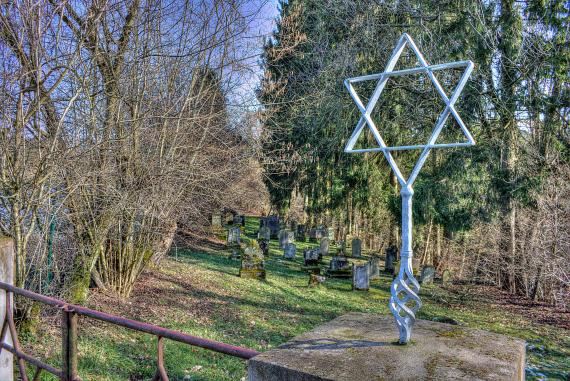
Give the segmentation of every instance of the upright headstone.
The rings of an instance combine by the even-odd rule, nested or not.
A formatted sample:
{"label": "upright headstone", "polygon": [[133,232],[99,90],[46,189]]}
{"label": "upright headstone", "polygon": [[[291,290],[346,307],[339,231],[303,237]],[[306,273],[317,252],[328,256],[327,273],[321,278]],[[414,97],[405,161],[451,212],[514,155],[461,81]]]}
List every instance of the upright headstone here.
{"label": "upright headstone", "polygon": [[426,284],[432,284],[435,276],[435,268],[432,266],[424,266],[421,272],[420,283],[425,285]]}
{"label": "upright headstone", "polygon": [[396,262],[397,256],[397,250],[396,246],[392,245],[386,249],[385,254],[385,271],[389,273],[393,272],[394,270],[394,262]]}
{"label": "upright headstone", "polygon": [[297,237],[295,237],[297,241],[304,242],[306,238],[306,225],[302,224],[298,224],[300,225],[297,225],[296,236]]}
{"label": "upright headstone", "polygon": [[330,244],[329,238],[328,237],[324,237],[321,239],[320,246],[320,252],[322,256],[327,255],[329,254]]}
{"label": "upright headstone", "polygon": [[213,212],[212,215],[211,224],[213,228],[221,228],[222,226],[222,217],[220,213],[218,212]]}
{"label": "upright headstone", "polygon": [[420,275],[420,268],[421,262],[419,258],[415,257],[413,257],[412,262],[412,269],[414,277],[419,277]]}
{"label": "upright headstone", "polygon": [[240,236],[241,230],[237,227],[232,227],[228,229],[228,234],[227,241],[228,245],[240,244]]}
{"label": "upright headstone", "polygon": [[369,275],[370,279],[374,279],[379,278],[380,274],[379,273],[379,258],[375,255],[370,259],[369,264]]}
{"label": "upright headstone", "polygon": [[[12,239],[8,237],[0,237],[0,281],[12,285],[14,284],[14,249]],[[0,380],[12,381],[14,380],[13,359],[12,353],[5,349],[0,352]],[[0,326],[3,326],[6,313],[6,292],[0,290]],[[13,345],[9,332],[4,340],[5,344]]]}
{"label": "upright headstone", "polygon": [[240,260],[242,257],[244,250],[245,246],[242,246],[242,244],[233,244],[231,247],[232,253],[231,251],[230,258],[232,260]]}
{"label": "upright headstone", "polygon": [[271,232],[269,227],[267,226],[261,226],[258,232],[258,239],[262,239],[268,241],[270,241],[271,236]]}
{"label": "upright headstone", "polygon": [[362,242],[360,239],[356,238],[355,238],[353,239],[352,240],[352,247],[351,249],[353,258],[360,258],[361,256],[361,252]]}
{"label": "upright headstone", "polygon": [[263,254],[258,246],[254,243],[245,248],[244,252],[242,256],[242,260],[239,275],[240,277],[245,278],[265,279],[266,275],[264,264]]}
{"label": "upright headstone", "polygon": [[353,290],[362,291],[368,291],[370,282],[369,273],[369,264],[367,263],[363,265],[353,265],[352,288]]}
{"label": "upright headstone", "polygon": [[233,224],[237,226],[245,226],[245,217],[246,216],[237,214],[233,216]]}
{"label": "upright headstone", "polygon": [[267,225],[270,229],[270,234],[272,239],[276,239],[278,238],[278,234],[280,230],[280,221],[278,216],[268,216],[267,219]]}
{"label": "upright headstone", "polygon": [[450,285],[452,282],[452,275],[451,270],[447,269],[445,269],[442,274],[442,281],[443,285]]}
{"label": "upright headstone", "polygon": [[337,255],[338,256],[345,256],[346,254],[346,242],[345,240],[341,240],[338,242]]}
{"label": "upright headstone", "polygon": [[334,241],[334,235],[335,229],[331,227],[327,229],[327,237],[328,237],[330,241]]}
{"label": "upright headstone", "polygon": [[352,268],[350,263],[345,256],[336,256],[331,259],[329,266],[328,273],[330,277],[341,278],[350,278],[352,275]]}
{"label": "upright headstone", "polygon": [[264,256],[268,256],[269,252],[269,240],[261,239],[256,240],[258,241],[259,248],[260,248]]}
{"label": "upright headstone", "polygon": [[285,245],[284,252],[284,258],[286,259],[290,259],[290,260],[295,258],[296,250],[296,245],[292,243],[288,243]]}
{"label": "upright headstone", "polygon": [[318,266],[319,262],[319,249],[307,249],[303,251],[304,266]]}
{"label": "upright headstone", "polygon": [[278,234],[279,246],[283,250],[288,243],[293,243],[294,241],[294,233],[291,231],[286,229],[282,229]]}

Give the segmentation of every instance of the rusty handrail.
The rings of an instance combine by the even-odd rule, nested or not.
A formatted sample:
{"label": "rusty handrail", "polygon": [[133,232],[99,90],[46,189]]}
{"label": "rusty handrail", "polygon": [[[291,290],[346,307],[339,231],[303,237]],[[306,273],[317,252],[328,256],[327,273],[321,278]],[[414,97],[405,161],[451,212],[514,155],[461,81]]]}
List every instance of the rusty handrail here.
{"label": "rusty handrail", "polygon": [[[6,298],[8,302],[11,293],[22,296],[35,301],[62,309],[64,314],[71,313],[84,316],[134,330],[143,332],[157,336],[159,345],[158,350],[159,359],[158,379],[167,380],[166,372],[164,368],[162,357],[162,337],[175,341],[236,357],[248,360],[260,353],[257,351],[191,335],[178,331],[118,316],[76,305],[57,299],[13,286],[4,282],[0,282],[0,289],[7,291]],[[38,367],[38,375],[41,368],[64,379],[63,371],[60,371],[20,351],[17,347],[17,338],[16,338],[14,347],[0,343],[0,349],[6,349],[15,354],[20,360],[25,360]],[[5,326],[7,323],[11,324],[7,311]],[[2,326],[2,332],[0,336],[4,336],[4,332],[6,328]],[[9,301],[6,306],[11,309]]]}

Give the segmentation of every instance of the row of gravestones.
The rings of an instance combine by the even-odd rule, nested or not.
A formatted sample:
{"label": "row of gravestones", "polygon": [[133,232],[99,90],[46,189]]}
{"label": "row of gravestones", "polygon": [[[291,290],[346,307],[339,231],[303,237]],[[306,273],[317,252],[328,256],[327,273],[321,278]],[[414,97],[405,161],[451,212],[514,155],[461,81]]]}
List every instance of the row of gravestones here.
{"label": "row of gravestones", "polygon": [[259,228],[258,237],[266,240],[273,239],[277,239],[280,232],[284,230],[293,236],[296,241],[304,242],[308,233],[310,242],[316,242],[321,239],[326,237],[332,240],[334,235],[334,229],[325,227],[321,225],[307,230],[307,226],[303,224],[300,224],[293,220],[288,221],[287,223],[283,225],[284,229],[282,229],[282,225],[278,216],[268,216],[266,217],[261,217],[259,221]]}
{"label": "row of gravestones", "polygon": [[[364,265],[351,265],[345,255],[345,245],[341,241],[341,247],[337,255],[332,257],[327,273],[330,277],[343,278],[353,278],[353,290],[368,290],[371,274],[378,274],[378,257],[374,256],[371,260]],[[251,275],[253,267],[258,270],[254,277],[265,278],[265,272],[262,261],[258,260],[258,256],[253,255],[253,249],[249,248],[251,252],[248,256],[243,249],[239,248],[241,229],[235,225],[228,230],[228,245],[233,246],[232,257],[236,259],[244,252],[245,263],[242,259],[242,268],[247,276]],[[303,269],[314,275],[319,275],[320,271],[319,262],[323,256],[329,254],[330,242],[329,237],[322,237],[319,248],[304,250],[303,254],[304,264]],[[294,259],[296,252],[296,246],[293,242],[295,238],[293,232],[285,229],[278,232],[279,245],[284,251],[284,259]],[[399,270],[399,264],[397,260],[397,250],[396,246],[390,246],[386,251],[384,271],[391,272],[396,276]],[[421,272],[420,283],[425,284],[433,283],[436,269],[432,266],[424,266]],[[268,245],[269,239],[260,236],[256,248],[261,254],[261,258],[268,253]],[[361,257],[361,239],[352,239],[352,256],[356,258]],[[445,270],[443,274],[443,283],[448,284],[451,280],[451,274],[449,270]],[[419,262],[414,258],[413,265],[415,275],[419,272]],[[315,278],[311,277],[310,286]]]}

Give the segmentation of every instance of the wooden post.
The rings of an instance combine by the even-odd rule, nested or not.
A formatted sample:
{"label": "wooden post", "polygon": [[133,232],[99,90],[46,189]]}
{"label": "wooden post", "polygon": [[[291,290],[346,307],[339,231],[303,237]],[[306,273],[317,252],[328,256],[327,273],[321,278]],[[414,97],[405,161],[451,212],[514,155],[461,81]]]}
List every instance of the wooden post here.
{"label": "wooden post", "polygon": [[78,315],[72,310],[65,307],[62,311],[62,381],[78,381],[80,380],[77,375],[77,323]]}
{"label": "wooden post", "polygon": [[[13,240],[9,237],[0,237],[0,281],[13,285],[14,283],[14,260],[15,262]],[[0,354],[0,380],[13,381],[14,379],[13,358],[13,354],[7,350],[2,350]],[[0,328],[6,323],[6,305],[9,304],[6,299],[7,293],[0,289]],[[12,346],[13,346],[11,336],[8,332],[4,342]]]}

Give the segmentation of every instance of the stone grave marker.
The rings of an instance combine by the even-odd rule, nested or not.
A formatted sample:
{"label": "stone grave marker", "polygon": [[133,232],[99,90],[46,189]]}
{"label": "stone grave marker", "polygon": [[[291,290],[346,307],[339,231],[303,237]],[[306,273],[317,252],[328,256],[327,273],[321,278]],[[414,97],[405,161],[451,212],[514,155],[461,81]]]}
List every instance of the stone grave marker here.
{"label": "stone grave marker", "polygon": [[262,239],[258,239],[258,244],[264,256],[268,256],[269,252],[269,240]]}
{"label": "stone grave marker", "polygon": [[231,249],[232,251],[229,258],[232,260],[239,260],[241,259],[243,254],[244,248],[243,244],[235,244],[231,246]]}
{"label": "stone grave marker", "polygon": [[447,269],[445,269],[442,274],[442,284],[446,286],[451,284],[452,282],[452,274],[451,270]]}
{"label": "stone grave marker", "polygon": [[320,256],[319,249],[307,249],[303,251],[304,266],[314,266],[318,265],[320,260]]}
{"label": "stone grave marker", "polygon": [[391,273],[394,272],[394,262],[396,262],[397,258],[397,247],[393,245],[391,245],[386,249],[385,254],[385,272]]}
{"label": "stone grave marker", "polygon": [[414,276],[419,277],[420,273],[420,270],[421,262],[419,258],[414,257],[413,259],[412,257],[412,271]]}
{"label": "stone grave marker", "polygon": [[361,252],[362,242],[360,239],[356,238],[352,239],[352,243],[351,250],[353,259],[354,258],[360,258],[361,256]]}
{"label": "stone grave marker", "polygon": [[331,227],[327,229],[327,236],[330,241],[334,241],[334,235],[335,229]]}
{"label": "stone grave marker", "polygon": [[341,240],[338,242],[337,255],[338,256],[345,256],[346,254],[346,242],[345,240]]}
{"label": "stone grave marker", "polygon": [[221,228],[222,226],[222,217],[220,213],[218,212],[214,212],[213,214],[212,212],[211,224],[213,228]]}
{"label": "stone grave marker", "polygon": [[268,226],[261,226],[258,232],[258,239],[262,239],[268,241],[270,241],[271,236],[271,232]]}
{"label": "stone grave marker", "polygon": [[281,228],[280,227],[280,221],[278,216],[268,216],[267,219],[267,226],[269,227],[270,231],[271,239],[276,239],[278,238],[278,234]]}
{"label": "stone grave marker", "polygon": [[283,229],[278,233],[279,247],[283,250],[288,243],[293,243],[294,241],[294,233],[291,231],[287,229]]}
{"label": "stone grave marker", "polygon": [[264,279],[266,278],[266,272],[264,267],[264,263],[263,254],[261,250],[256,243],[252,243],[252,244],[246,247],[244,251],[242,256],[241,267],[239,272],[239,276],[243,278]]}
{"label": "stone grave marker", "polygon": [[379,278],[380,274],[379,273],[379,258],[375,255],[370,258],[369,263],[369,278],[371,279],[375,279]]}
{"label": "stone grave marker", "polygon": [[329,254],[330,245],[330,241],[328,237],[323,237],[321,240],[320,245],[320,249],[321,257]]}
{"label": "stone grave marker", "polygon": [[369,263],[361,265],[353,265],[352,280],[352,289],[358,291],[368,291],[370,283],[369,272]]}
{"label": "stone grave marker", "polygon": [[245,226],[245,216],[243,215],[239,215],[237,214],[233,216],[233,224],[237,226]]}
{"label": "stone grave marker", "polygon": [[239,244],[240,242],[240,235],[241,231],[239,227],[232,227],[228,229],[228,233],[227,240],[228,245]]}
{"label": "stone grave marker", "polygon": [[285,245],[284,252],[284,258],[290,260],[294,259],[295,258],[296,250],[296,245],[292,243],[288,243]]}
{"label": "stone grave marker", "polygon": [[420,279],[420,283],[423,284],[432,284],[434,280],[435,274],[435,268],[432,266],[424,266],[422,269]]}
{"label": "stone grave marker", "polygon": [[309,280],[308,287],[315,287],[325,282],[326,278],[327,277],[316,274],[311,273],[310,276]]}
{"label": "stone grave marker", "polygon": [[350,263],[345,256],[336,256],[331,259],[329,266],[328,273],[330,277],[339,278],[348,278],[352,277],[352,268]]}
{"label": "stone grave marker", "polygon": [[306,225],[302,224],[298,224],[300,225],[297,225],[296,233],[296,237],[295,237],[297,241],[304,242],[306,239]]}

